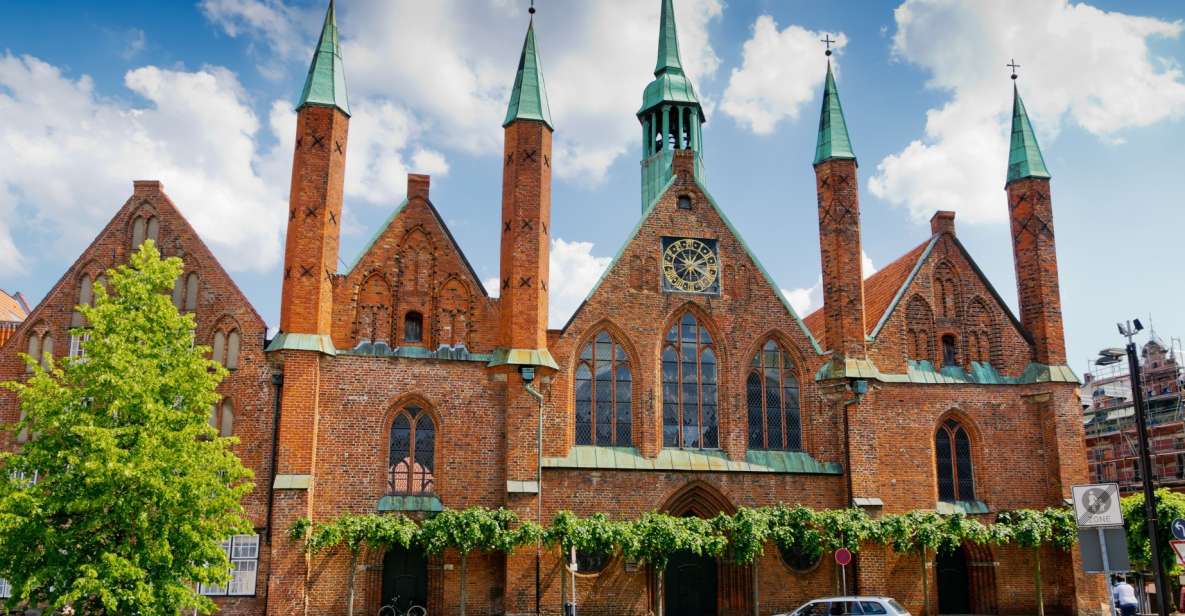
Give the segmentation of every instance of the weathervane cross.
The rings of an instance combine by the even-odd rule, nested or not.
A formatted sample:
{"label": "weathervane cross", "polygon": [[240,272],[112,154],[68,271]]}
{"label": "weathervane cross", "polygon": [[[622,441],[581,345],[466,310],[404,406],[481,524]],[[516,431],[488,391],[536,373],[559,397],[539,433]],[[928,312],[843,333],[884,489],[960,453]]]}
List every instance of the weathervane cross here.
{"label": "weathervane cross", "polygon": [[1018,76],[1015,69],[1020,68],[1020,65],[1016,64],[1014,59],[1010,59],[1010,63],[1004,66],[1011,68],[1011,79],[1016,80]]}
{"label": "weathervane cross", "polygon": [[826,48],[825,55],[829,56],[832,55],[832,51],[830,49],[830,44],[837,42],[830,38],[829,34],[825,34],[824,39],[820,39],[820,42],[825,42]]}

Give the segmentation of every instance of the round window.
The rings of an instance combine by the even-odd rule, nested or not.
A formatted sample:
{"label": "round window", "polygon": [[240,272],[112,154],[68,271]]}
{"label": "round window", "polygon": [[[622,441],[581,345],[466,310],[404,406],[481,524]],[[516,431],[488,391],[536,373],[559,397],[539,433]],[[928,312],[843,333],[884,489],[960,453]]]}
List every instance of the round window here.
{"label": "round window", "polygon": [[822,551],[817,549],[813,551],[804,549],[800,546],[796,546],[788,550],[781,547],[778,548],[781,559],[786,566],[797,572],[807,572],[814,569],[821,562]]}
{"label": "round window", "polygon": [[607,566],[611,559],[612,555],[608,553],[598,552],[592,552],[577,550],[576,557],[577,569],[576,573],[581,574],[594,575],[600,573]]}

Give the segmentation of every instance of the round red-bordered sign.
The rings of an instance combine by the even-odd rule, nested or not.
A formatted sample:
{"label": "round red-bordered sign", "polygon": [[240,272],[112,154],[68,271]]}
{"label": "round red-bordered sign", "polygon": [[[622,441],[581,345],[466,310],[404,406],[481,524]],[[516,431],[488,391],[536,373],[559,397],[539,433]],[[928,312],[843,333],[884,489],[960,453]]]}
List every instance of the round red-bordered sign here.
{"label": "round red-bordered sign", "polygon": [[846,566],[852,562],[852,553],[846,548],[840,548],[835,551],[834,556],[836,563],[842,566]]}

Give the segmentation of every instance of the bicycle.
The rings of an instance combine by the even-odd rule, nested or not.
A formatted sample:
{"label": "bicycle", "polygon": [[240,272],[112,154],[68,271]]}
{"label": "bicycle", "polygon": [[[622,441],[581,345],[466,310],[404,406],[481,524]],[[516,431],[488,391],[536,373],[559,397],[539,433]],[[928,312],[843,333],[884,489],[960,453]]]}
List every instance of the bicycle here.
{"label": "bicycle", "polygon": [[395,595],[389,603],[381,607],[377,616],[427,616],[427,610],[422,606],[411,604],[405,612],[398,609],[399,595]]}

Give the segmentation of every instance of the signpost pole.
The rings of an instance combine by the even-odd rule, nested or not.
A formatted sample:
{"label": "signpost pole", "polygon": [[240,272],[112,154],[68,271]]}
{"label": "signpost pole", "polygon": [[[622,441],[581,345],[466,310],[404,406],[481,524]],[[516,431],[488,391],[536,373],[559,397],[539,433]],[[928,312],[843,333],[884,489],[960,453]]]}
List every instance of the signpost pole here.
{"label": "signpost pole", "polygon": [[1109,604],[1110,612],[1112,616],[1116,615],[1116,607],[1114,601],[1114,595],[1111,590],[1111,571],[1104,529],[1103,527],[1098,527],[1097,530],[1101,550],[1101,554]]}

